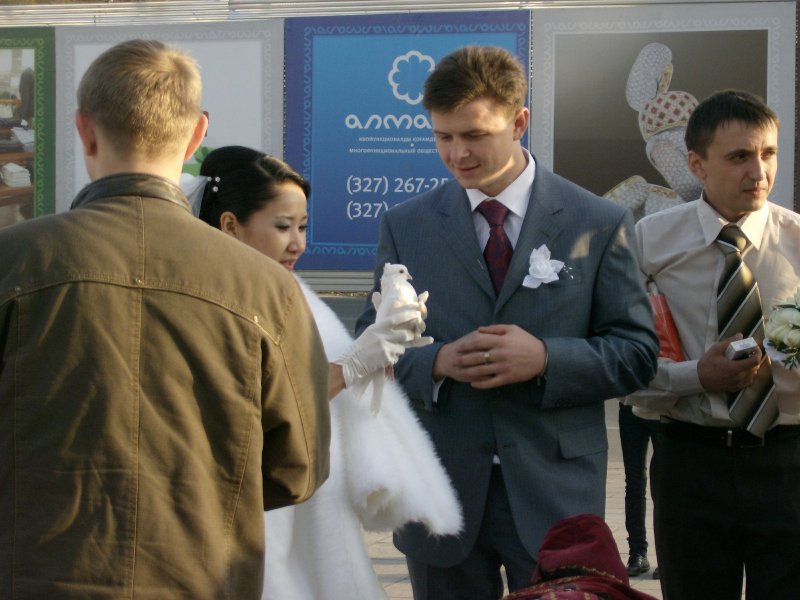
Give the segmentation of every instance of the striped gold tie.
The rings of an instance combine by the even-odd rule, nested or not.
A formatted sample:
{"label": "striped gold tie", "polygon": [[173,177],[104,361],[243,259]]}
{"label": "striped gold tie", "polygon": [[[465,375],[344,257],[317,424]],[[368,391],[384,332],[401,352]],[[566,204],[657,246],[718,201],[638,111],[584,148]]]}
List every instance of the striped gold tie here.
{"label": "striped gold tie", "polygon": [[[721,275],[717,293],[717,313],[720,340],[741,332],[744,337],[752,337],[760,344],[764,343],[764,323],[760,296],[757,283],[751,271],[743,261],[743,257],[751,247],[749,242],[739,227],[735,225],[726,225],[715,240],[725,256],[725,264]],[[742,390],[727,394],[730,415],[735,425],[742,427],[761,438],[778,417],[777,401],[769,360],[765,360],[752,385]]]}

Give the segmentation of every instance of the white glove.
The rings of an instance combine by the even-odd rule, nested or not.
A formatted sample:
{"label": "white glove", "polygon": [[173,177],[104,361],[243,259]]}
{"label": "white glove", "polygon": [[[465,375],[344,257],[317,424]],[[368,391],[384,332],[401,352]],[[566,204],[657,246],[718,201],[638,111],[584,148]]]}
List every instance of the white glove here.
{"label": "white glove", "polygon": [[405,350],[407,344],[414,340],[414,333],[403,325],[410,322],[414,319],[413,311],[406,311],[398,317],[400,327],[392,318],[380,320],[366,328],[357,339],[351,344],[345,353],[332,362],[341,365],[346,387],[351,388],[354,384],[376,372],[382,372],[384,368],[394,365]]}
{"label": "white glove", "polygon": [[428,345],[433,343],[433,338],[429,336],[421,336],[425,329],[425,324],[424,322],[428,314],[427,307],[425,303],[429,295],[428,291],[423,291],[417,298],[416,308],[419,312],[419,316],[418,320],[414,321],[414,326],[413,330],[415,337],[406,347],[419,347]]}
{"label": "white glove", "polygon": [[380,292],[373,292],[372,301],[376,311],[376,321],[383,320],[390,321],[395,329],[404,329],[411,333],[412,337],[405,345],[409,347],[424,346],[433,343],[433,338],[421,336],[425,329],[425,320],[428,314],[427,308],[425,303],[429,295],[426,290],[417,296],[414,292],[410,298],[404,297],[400,298],[395,297],[388,302]]}

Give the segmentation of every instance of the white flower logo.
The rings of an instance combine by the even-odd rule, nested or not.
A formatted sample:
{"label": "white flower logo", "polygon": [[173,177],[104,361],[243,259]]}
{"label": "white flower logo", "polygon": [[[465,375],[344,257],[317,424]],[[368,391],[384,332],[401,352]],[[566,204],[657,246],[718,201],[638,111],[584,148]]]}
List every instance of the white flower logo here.
{"label": "white flower logo", "polygon": [[550,259],[551,254],[546,245],[543,245],[532,251],[529,261],[529,269],[528,273],[523,281],[523,286],[535,289],[541,285],[553,282],[559,279],[558,274],[563,268],[565,263],[558,260]]}
{"label": "white flower logo", "polygon": [[404,101],[413,106],[419,104],[423,100],[422,84],[427,76],[435,67],[435,62],[432,57],[415,50],[411,50],[405,54],[395,58],[392,68],[388,75],[388,81],[392,88],[393,95],[398,99]]}

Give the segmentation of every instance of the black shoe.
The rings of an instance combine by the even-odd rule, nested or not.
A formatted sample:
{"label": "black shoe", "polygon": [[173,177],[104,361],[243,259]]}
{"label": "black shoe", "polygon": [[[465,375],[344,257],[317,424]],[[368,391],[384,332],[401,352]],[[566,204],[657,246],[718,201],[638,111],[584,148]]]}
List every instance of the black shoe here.
{"label": "black shoe", "polygon": [[636,576],[649,571],[650,567],[650,563],[646,557],[638,554],[631,554],[627,564],[627,572],[630,577]]}
{"label": "black shoe", "polygon": [[658,567],[656,567],[653,572],[652,577],[652,579],[656,580],[660,579],[660,575]]}

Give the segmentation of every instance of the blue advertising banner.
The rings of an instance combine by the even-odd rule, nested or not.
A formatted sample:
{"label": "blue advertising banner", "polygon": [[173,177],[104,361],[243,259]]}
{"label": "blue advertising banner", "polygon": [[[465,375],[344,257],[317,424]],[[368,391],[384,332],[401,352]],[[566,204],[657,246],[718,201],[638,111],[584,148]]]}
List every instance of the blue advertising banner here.
{"label": "blue advertising banner", "polygon": [[308,250],[297,266],[301,269],[338,270],[373,270],[379,222],[382,213],[402,201],[445,183],[450,176],[437,155],[428,114],[421,105],[423,83],[440,58],[464,45],[489,45],[503,47],[515,54],[527,68],[529,57],[529,11],[518,10],[474,13],[427,13],[378,16],[287,19],[285,26],[286,92],[285,159],[311,181],[312,195],[309,210]]}

